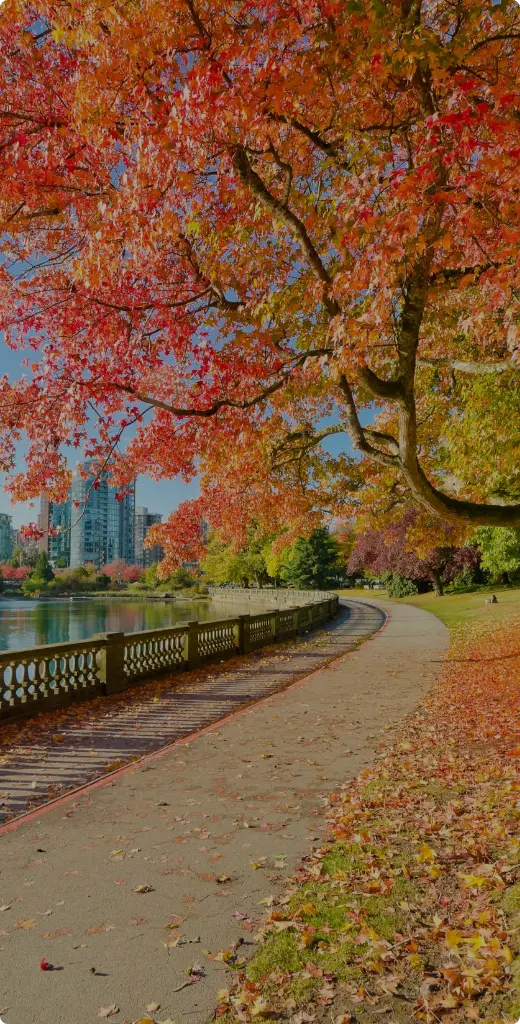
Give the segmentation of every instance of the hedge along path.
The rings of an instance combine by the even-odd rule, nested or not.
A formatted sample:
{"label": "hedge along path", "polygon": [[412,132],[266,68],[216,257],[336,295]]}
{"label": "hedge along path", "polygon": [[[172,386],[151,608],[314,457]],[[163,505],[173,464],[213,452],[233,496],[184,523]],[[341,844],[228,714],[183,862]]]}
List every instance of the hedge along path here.
{"label": "hedge along path", "polygon": [[274,1019],[292,1024],[419,1021],[458,1024],[468,1020],[499,1024],[515,1023],[520,1016],[520,619],[507,618],[502,624],[473,623],[457,630],[442,676],[417,711],[401,728],[398,739],[381,762],[329,796],[330,841],[307,859],[282,897],[274,900],[270,915],[260,932],[262,946],[231,992],[221,992],[217,1014],[220,1024]]}

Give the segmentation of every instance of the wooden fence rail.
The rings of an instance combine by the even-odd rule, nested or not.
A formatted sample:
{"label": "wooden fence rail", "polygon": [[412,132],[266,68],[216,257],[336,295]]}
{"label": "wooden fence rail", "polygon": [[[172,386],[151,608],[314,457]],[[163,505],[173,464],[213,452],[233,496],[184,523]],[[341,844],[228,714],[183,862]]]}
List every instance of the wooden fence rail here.
{"label": "wooden fence rail", "polygon": [[[324,623],[338,613],[338,595],[323,592],[273,591],[269,592],[271,603],[275,595],[281,607],[205,622],[195,621],[176,626],[133,633],[103,633],[85,640],[0,652],[0,721],[31,716],[50,709],[126,690],[139,681],[167,672],[193,668],[205,663],[253,651],[265,645],[292,638]],[[250,592],[233,590],[228,595],[235,600]],[[302,603],[287,605],[288,596]]]}

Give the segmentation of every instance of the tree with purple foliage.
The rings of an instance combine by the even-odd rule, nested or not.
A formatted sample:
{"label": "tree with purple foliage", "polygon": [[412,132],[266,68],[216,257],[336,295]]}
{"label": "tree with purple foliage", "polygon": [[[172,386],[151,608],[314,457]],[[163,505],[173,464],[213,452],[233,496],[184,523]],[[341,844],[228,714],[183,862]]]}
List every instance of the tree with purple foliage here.
{"label": "tree with purple foliage", "polygon": [[469,546],[459,547],[453,545],[437,546],[419,555],[413,548],[408,536],[410,529],[414,526],[415,512],[408,512],[399,521],[379,530],[370,530],[358,535],[348,563],[348,573],[354,573],[364,570],[377,574],[393,573],[411,580],[425,580],[433,587],[439,596],[443,595],[445,585],[453,581],[456,576],[467,570],[473,570],[478,567],[480,555],[477,549]]}

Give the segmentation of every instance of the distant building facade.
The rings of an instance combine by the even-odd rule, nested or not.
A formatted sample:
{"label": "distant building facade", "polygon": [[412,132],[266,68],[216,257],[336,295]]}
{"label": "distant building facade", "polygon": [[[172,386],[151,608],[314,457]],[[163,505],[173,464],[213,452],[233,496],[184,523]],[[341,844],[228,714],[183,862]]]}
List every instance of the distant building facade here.
{"label": "distant building facade", "polygon": [[6,563],[12,558],[13,546],[13,540],[12,517],[4,513],[0,513],[0,563]]}
{"label": "distant building facade", "polygon": [[120,502],[116,496],[117,490],[111,487],[104,473],[96,480],[95,472],[90,472],[91,465],[87,463],[83,468],[90,474],[86,477],[82,475],[78,466],[74,474],[71,489],[70,567],[74,568],[85,565],[93,565],[96,569],[122,558],[130,565],[135,562],[134,533],[135,494],[126,494]]}
{"label": "distant building facade", "polygon": [[38,524],[43,533],[40,543],[40,550],[44,550],[53,564],[64,568],[70,566],[71,552],[71,502],[70,497],[66,502],[59,504],[51,502],[45,494],[41,496],[40,510]]}
{"label": "distant building facade", "polygon": [[146,507],[138,506],[135,509],[134,543],[135,563],[144,569],[148,568],[154,563],[162,561],[164,557],[163,549],[157,545],[151,548],[144,548],[144,541],[151,526],[161,523],[162,519],[162,515],[158,513],[150,513]]}

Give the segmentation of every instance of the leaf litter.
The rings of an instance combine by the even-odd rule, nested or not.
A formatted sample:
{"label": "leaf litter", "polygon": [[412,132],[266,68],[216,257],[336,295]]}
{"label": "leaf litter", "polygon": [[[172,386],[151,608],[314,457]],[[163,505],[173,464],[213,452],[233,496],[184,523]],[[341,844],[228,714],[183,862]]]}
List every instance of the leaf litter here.
{"label": "leaf litter", "polygon": [[328,796],[329,841],[304,859],[284,897],[263,899],[271,912],[257,935],[259,950],[245,970],[240,970],[230,991],[220,991],[216,1016],[224,1024],[275,1019],[296,1024],[348,1024],[382,1019],[397,1024],[408,1022],[512,1024],[520,1017],[520,621],[508,620],[496,626],[469,623],[455,634],[447,663],[432,690],[415,715],[406,719],[393,746],[385,749],[376,765]]}

